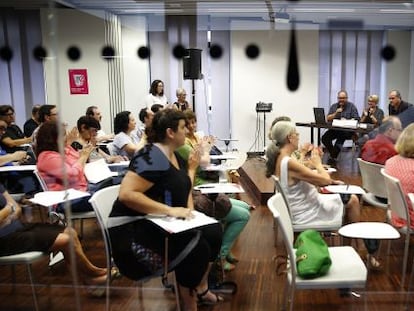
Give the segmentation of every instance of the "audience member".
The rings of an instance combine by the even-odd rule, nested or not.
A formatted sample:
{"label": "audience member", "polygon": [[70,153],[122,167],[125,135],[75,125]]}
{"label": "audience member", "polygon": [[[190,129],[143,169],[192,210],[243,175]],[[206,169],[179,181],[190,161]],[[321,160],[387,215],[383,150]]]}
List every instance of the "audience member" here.
{"label": "audience member", "polygon": [[96,145],[96,137],[99,130],[100,125],[98,121],[94,118],[89,116],[81,116],[77,122],[77,128],[80,135],[73,141],[71,145],[74,149],[78,151],[82,149],[86,146],[92,145],[94,148],[90,154],[87,162],[92,162],[100,159],[104,159],[108,163],[118,163],[125,160],[125,158],[121,156],[112,156],[106,153]]}
{"label": "audience member", "polygon": [[[266,164],[266,176],[275,175],[279,177],[281,184],[289,202],[292,221],[295,224],[310,224],[321,221],[327,221],[342,220],[345,206],[345,210],[346,222],[358,222],[360,219],[360,209],[359,200],[356,195],[342,194],[323,194],[318,192],[317,187],[333,184],[343,184],[343,181],[333,180],[322,164],[321,153],[317,148],[312,149],[309,159],[315,171],[302,164],[293,157],[292,153],[298,149],[299,139],[299,134],[296,130],[294,123],[287,121],[279,121],[272,127],[272,141],[266,150],[267,161]],[[378,249],[378,242],[373,249],[369,248],[368,262],[372,266],[378,268],[380,264],[373,255]],[[360,249],[362,245],[358,245]]]}
{"label": "audience member", "polygon": [[[191,188],[194,174],[199,162],[198,152],[194,152],[187,163],[174,151],[185,142],[185,117],[183,113],[172,109],[167,109],[155,115],[148,136],[149,144],[142,148],[131,161],[130,167],[121,185],[119,196],[114,204],[109,220],[110,224],[113,217],[124,216],[141,216],[151,213],[187,219],[192,217],[193,205]],[[183,305],[183,310],[192,311],[197,310],[197,302],[213,304],[224,299],[208,290],[207,278],[210,265],[217,257],[220,249],[222,232],[220,224],[215,224],[199,227],[196,230],[201,232],[201,237],[194,247],[183,260],[174,267],[169,268],[174,269]],[[111,227],[109,231],[113,249],[113,257],[122,274],[132,279],[139,279],[151,271],[140,262],[135,250],[139,246],[144,245],[163,259],[165,252],[165,232],[152,222],[145,218],[141,218],[126,224]],[[194,230],[189,230],[178,234],[169,235],[168,248],[168,253],[170,260],[176,257],[184,248],[193,236]]]}
{"label": "audience member", "polygon": [[375,138],[367,141],[363,146],[361,150],[361,158],[366,161],[384,165],[386,161],[393,156],[397,154],[394,145],[400,134],[402,130],[401,123],[397,116],[390,116],[385,118],[382,123],[378,128],[378,133]]}
{"label": "audience member", "polygon": [[[414,229],[414,211],[411,202],[406,195],[409,193],[414,193],[414,178],[413,180],[414,172],[414,124],[411,124],[404,129],[398,139],[395,146],[398,154],[387,160],[385,164],[385,169],[386,173],[400,180],[400,183],[408,204],[411,224],[411,229]],[[392,221],[394,226],[399,227],[407,226],[406,221],[392,214]]]}
{"label": "audience member", "polygon": [[7,153],[12,153],[19,150],[25,150],[25,147],[22,145],[28,144],[32,142],[32,137],[26,137],[22,131],[15,123],[15,112],[12,106],[6,105],[2,105],[0,108],[0,120],[4,121],[7,125],[6,131],[1,138],[0,145]]}
{"label": "audience member", "polygon": [[154,114],[163,109],[164,109],[164,106],[163,106],[159,104],[154,104],[151,106],[151,110]]}
{"label": "audience member", "polygon": [[[58,191],[63,190],[67,187],[82,191],[88,191],[88,184],[84,172],[84,167],[94,147],[90,145],[83,147],[79,152],[71,147],[72,142],[78,137],[78,132],[75,126],[68,134],[65,130],[57,121],[49,121],[42,124],[38,132],[36,149],[36,154],[38,159],[37,164],[37,169],[42,178],[45,182],[49,190],[54,191]],[[71,201],[71,206],[72,212],[88,211],[93,210],[88,201],[89,197],[83,197],[83,198]],[[62,131],[64,142],[64,149],[61,154],[58,141],[59,135],[59,131]],[[59,206],[57,211],[61,211],[63,206]],[[67,184],[64,182],[67,177]]]}
{"label": "audience member", "polygon": [[151,106],[155,104],[159,104],[163,106],[165,108],[171,108],[166,96],[164,93],[164,85],[163,81],[157,79],[152,82],[151,85],[149,92],[145,99],[145,105],[147,108],[151,108]]}
{"label": "audience member", "polygon": [[381,123],[384,117],[384,113],[382,109],[377,106],[378,104],[379,99],[378,95],[373,94],[375,95],[372,95],[368,96],[368,107],[364,109],[362,114],[361,117],[360,122],[363,123],[373,124],[375,128],[382,124]]}
{"label": "audience member", "polygon": [[[235,265],[238,261],[231,252],[231,248],[250,218],[250,206],[245,202],[231,198],[229,198],[231,203],[231,208],[229,212],[221,221],[224,226],[224,230],[223,239],[220,252],[220,256],[223,261],[223,269],[226,271],[230,271],[234,269]],[[196,134],[197,126],[197,119],[195,113],[190,110],[186,110],[184,113],[186,117],[186,124],[187,130],[185,144],[176,150],[184,160],[187,160],[193,151],[199,148],[202,153],[206,153],[208,157],[209,148],[204,147],[210,143]],[[194,184],[197,186],[209,182],[218,182],[218,178],[215,180],[208,180],[201,167],[199,166],[196,172]]]}
{"label": "audience member", "polygon": [[[52,252],[63,252],[67,268],[71,270],[74,266],[70,263],[72,258],[71,253],[73,251],[77,269],[75,270],[78,272],[83,283],[89,285],[105,285],[107,272],[105,268],[100,268],[91,263],[84,252],[76,232],[73,228],[47,223],[24,223],[20,221],[22,213],[22,209],[0,183],[0,256],[12,255],[32,251],[40,251],[45,253]],[[90,293],[94,295],[99,288],[91,288]]]}
{"label": "audience member", "polygon": [[389,115],[398,115],[404,111],[410,106],[412,106],[411,104],[407,102],[402,100],[400,92],[397,90],[391,90],[388,95],[389,103],[388,110],[389,108]]}
{"label": "audience member", "polygon": [[32,144],[33,148],[36,148],[36,144],[37,134],[39,129],[42,124],[48,121],[57,121],[58,119],[58,111],[56,105],[42,105],[39,110],[39,120],[40,124],[39,125],[33,132],[32,137],[33,141]]}
{"label": "audience member", "polygon": [[127,111],[122,111],[115,116],[114,123],[114,129],[115,135],[114,139],[113,144],[116,150],[116,154],[126,157],[130,159],[134,156],[135,152],[144,146],[140,144],[140,140],[137,135],[136,126],[136,122],[134,117],[131,112]]}
{"label": "audience member", "polygon": [[32,107],[31,118],[29,119],[24,123],[23,130],[26,137],[31,137],[33,133],[33,131],[37,128],[40,123],[39,118],[39,113],[40,105],[36,105]]}
{"label": "audience member", "polygon": [[142,125],[137,131],[137,135],[140,140],[144,140],[145,141],[144,146],[146,143],[146,137],[147,137],[145,133],[146,128],[147,128],[151,125],[154,114],[149,108],[142,108],[139,113],[139,120],[141,121]]}
{"label": "audience member", "polygon": [[[359,120],[359,116],[358,111],[354,104],[348,101],[348,96],[346,91],[343,90],[339,91],[337,96],[338,102],[330,106],[329,112],[327,116],[327,121],[331,122],[335,119],[354,119]],[[322,137],[322,141],[324,145],[327,149],[330,156],[329,162],[333,165],[336,159],[339,154],[344,141],[353,137],[353,132],[330,129],[324,133]],[[335,146],[332,142],[336,139]]]}
{"label": "audience member", "polygon": [[[98,121],[99,125],[100,125],[102,118],[102,116],[101,112],[97,106],[89,106],[86,111],[86,116],[89,116],[94,118]],[[97,142],[99,142],[111,140],[114,138],[114,134],[106,134],[103,130],[101,126],[100,126],[99,127],[96,138]]]}
{"label": "audience member", "polygon": [[176,91],[177,100],[173,103],[175,109],[176,108],[179,110],[184,111],[188,109],[190,109],[188,101],[186,99],[186,91],[182,88],[178,88]]}
{"label": "audience member", "polygon": [[[0,144],[0,166],[10,165],[14,165],[13,161],[18,163],[16,164],[21,164],[25,162],[27,159],[27,152],[25,151],[16,151],[12,153],[8,153],[4,150],[2,148]],[[1,120],[0,121],[0,140],[6,131],[7,125],[5,121]]]}

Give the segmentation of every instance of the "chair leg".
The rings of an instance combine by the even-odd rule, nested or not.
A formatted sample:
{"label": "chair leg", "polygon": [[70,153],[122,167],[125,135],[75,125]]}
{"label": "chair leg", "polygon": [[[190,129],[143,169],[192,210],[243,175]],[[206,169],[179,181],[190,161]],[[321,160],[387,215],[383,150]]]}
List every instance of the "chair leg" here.
{"label": "chair leg", "polygon": [[173,277],[174,291],[176,300],[177,310],[177,311],[181,311],[180,299],[179,294],[179,289],[176,278],[175,273],[176,272],[171,272],[173,273]]}
{"label": "chair leg", "polygon": [[31,264],[27,264],[27,266],[29,277],[30,282],[32,291],[33,298],[35,310],[37,311],[39,310],[38,305],[37,297],[35,289],[35,285],[34,285],[32,273]]}
{"label": "chair leg", "polygon": [[401,290],[403,290],[405,282],[405,278],[407,266],[408,256],[409,246],[410,240],[410,236],[409,232],[406,236],[404,250],[403,264],[401,282]]}

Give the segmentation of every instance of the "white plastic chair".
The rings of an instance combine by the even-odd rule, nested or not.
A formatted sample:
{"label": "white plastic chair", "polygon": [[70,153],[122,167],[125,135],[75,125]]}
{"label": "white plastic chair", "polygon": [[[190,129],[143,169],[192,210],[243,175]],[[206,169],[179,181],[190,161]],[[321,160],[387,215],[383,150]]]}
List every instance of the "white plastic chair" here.
{"label": "white plastic chair", "polygon": [[[109,284],[110,276],[109,276],[112,265],[112,258],[111,245],[108,227],[108,220],[112,207],[113,203],[117,198],[119,193],[120,185],[116,185],[108,187],[99,190],[93,194],[89,201],[94,208],[102,233],[104,240],[108,272],[108,276],[106,286],[106,309],[109,310]],[[174,261],[178,262],[184,259],[184,253],[190,251],[197,243],[200,237],[200,232],[197,233],[187,245],[184,251],[181,252]],[[168,237],[166,237],[165,246],[165,265],[163,279],[164,286],[169,287],[166,283],[167,274],[169,270],[168,253]],[[175,275],[173,272],[173,282],[175,287],[174,291],[177,305],[177,310],[180,311],[179,295]],[[157,277],[160,275],[155,275],[152,277]]]}
{"label": "white plastic chair", "polygon": [[[410,229],[411,226],[408,203],[407,202],[406,197],[403,191],[399,180],[396,178],[386,173],[385,169],[381,169],[381,173],[384,177],[386,191],[387,191],[389,211],[406,221],[407,225],[401,228],[396,228],[400,233],[405,235],[405,240],[403,260],[402,271],[401,283],[401,287],[403,290],[405,279],[409,252],[410,240],[410,236],[414,231]],[[388,219],[391,225],[392,225],[390,212],[388,215]],[[388,256],[390,252],[390,244],[388,250]]]}
{"label": "white plastic chair", "polygon": [[332,263],[328,273],[324,276],[313,279],[303,279],[297,275],[296,262],[296,251],[293,247],[294,243],[294,233],[288,209],[281,193],[276,193],[268,200],[267,204],[280,229],[286,249],[288,257],[288,262],[287,277],[284,296],[284,306],[285,310],[290,302],[289,310],[293,310],[295,294],[295,289],[331,289],[336,288],[340,289],[361,288],[365,288],[367,279],[367,269],[357,252],[350,246],[328,247]]}
{"label": "white plastic chair", "polygon": [[379,164],[366,161],[358,157],[357,159],[359,166],[362,179],[362,186],[367,192],[362,194],[362,199],[370,205],[385,209],[389,208],[387,204],[382,202],[377,198],[387,199],[387,194],[383,180],[384,180],[381,174],[381,169],[385,167]]}
{"label": "white plastic chair", "polygon": [[[343,219],[337,221],[324,221],[314,222],[311,224],[292,224],[293,230],[295,232],[301,232],[307,229],[313,229],[320,232],[331,232],[336,231],[341,227],[343,223]],[[272,174],[272,178],[275,184],[275,192],[281,193],[282,197],[284,200],[288,210],[290,216],[290,206],[285,193],[281,185],[278,177]]]}
{"label": "white plastic chair", "polygon": [[[96,218],[96,215],[94,211],[86,211],[84,212],[74,212],[70,213],[70,218],[72,221],[79,220],[80,222],[80,238],[82,238],[83,234],[83,220],[86,219]],[[37,169],[33,171],[38,180],[41,186],[43,191],[48,191],[48,188],[46,183],[42,177],[41,176]],[[64,215],[65,219],[68,215]]]}
{"label": "white plastic chair", "polygon": [[[44,258],[48,254],[38,251],[27,252],[13,255],[5,256],[0,256],[0,265],[9,265],[13,266],[15,265],[22,264],[26,265],[28,272],[32,293],[34,305],[35,310],[39,310],[38,304],[37,297],[34,284],[32,269],[31,265],[36,262]],[[15,274],[13,269],[13,283],[15,283]]]}

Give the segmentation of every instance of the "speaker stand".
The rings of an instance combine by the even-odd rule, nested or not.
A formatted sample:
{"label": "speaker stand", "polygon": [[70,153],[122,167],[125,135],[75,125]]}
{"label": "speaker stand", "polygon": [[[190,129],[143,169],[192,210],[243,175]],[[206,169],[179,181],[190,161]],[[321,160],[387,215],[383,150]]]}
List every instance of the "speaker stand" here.
{"label": "speaker stand", "polygon": [[192,100],[193,110],[194,114],[196,112],[195,97],[196,92],[195,87],[195,82],[193,78],[192,80]]}

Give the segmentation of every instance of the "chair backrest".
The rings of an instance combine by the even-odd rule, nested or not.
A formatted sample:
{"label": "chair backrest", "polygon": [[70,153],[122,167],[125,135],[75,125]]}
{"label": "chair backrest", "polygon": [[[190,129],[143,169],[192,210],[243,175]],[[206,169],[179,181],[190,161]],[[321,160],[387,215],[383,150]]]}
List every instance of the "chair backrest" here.
{"label": "chair backrest", "polygon": [[[295,251],[293,247],[294,243],[294,233],[292,225],[291,220],[286,203],[282,195],[282,193],[278,192],[273,195],[267,202],[267,205],[273,216],[274,220],[275,220],[282,235],[283,241],[289,258],[295,258]],[[295,262],[291,262],[290,267],[292,274],[293,279],[295,279],[296,273],[296,266]]]}
{"label": "chair backrest", "polygon": [[89,200],[94,210],[100,226],[104,240],[106,254],[107,256],[107,268],[111,267],[111,247],[109,234],[107,225],[109,216],[114,202],[118,196],[120,188],[120,185],[114,185],[99,190],[95,192]]}
{"label": "chair backrest", "polygon": [[48,191],[48,188],[46,183],[42,177],[37,169],[34,170],[34,175],[35,175],[42,189],[42,191]]}
{"label": "chair backrest", "polygon": [[386,173],[385,169],[381,169],[381,174],[384,176],[385,186],[388,198],[388,204],[390,209],[394,214],[403,219],[407,221],[407,227],[410,228],[410,220],[407,200],[405,195],[401,187],[400,181],[396,178]]}
{"label": "chair backrest", "polygon": [[106,146],[106,147],[108,151],[111,156],[115,156],[118,155],[117,149],[113,143],[114,142],[109,142]]}
{"label": "chair backrest", "polygon": [[287,199],[287,197],[281,185],[280,181],[278,177],[274,175],[272,175],[271,178],[273,179],[275,187],[274,186],[274,191],[275,193],[279,193],[281,194],[284,201],[285,201],[285,205],[286,205],[289,216],[291,216],[289,202]]}
{"label": "chair backrest", "polygon": [[366,161],[360,158],[357,158],[361,174],[362,180],[362,186],[366,191],[371,193],[377,197],[383,198],[387,198],[387,193],[385,187],[384,179],[381,174],[381,169],[385,167],[379,164]]}

